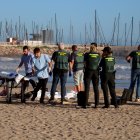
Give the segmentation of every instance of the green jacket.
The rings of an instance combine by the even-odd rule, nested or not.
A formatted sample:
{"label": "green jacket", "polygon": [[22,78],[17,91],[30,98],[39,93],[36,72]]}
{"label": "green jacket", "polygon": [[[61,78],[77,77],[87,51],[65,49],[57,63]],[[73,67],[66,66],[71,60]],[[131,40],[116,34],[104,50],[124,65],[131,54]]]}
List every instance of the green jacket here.
{"label": "green jacket", "polygon": [[135,69],[140,69],[140,51],[136,51],[134,54],[132,61],[132,68]]}
{"label": "green jacket", "polygon": [[102,59],[99,66],[100,67],[102,68],[102,72],[106,72],[104,73],[109,72],[113,72],[116,70],[114,69],[115,63],[115,58],[111,56],[109,56],[102,58]]}
{"label": "green jacket", "polygon": [[63,50],[61,50],[54,52],[54,53],[52,57],[52,61],[53,59],[55,63],[54,68],[57,69],[64,70],[68,70],[69,68],[69,63],[70,59],[69,61],[70,58],[69,53]]}
{"label": "green jacket", "polygon": [[85,67],[87,69],[93,70],[97,70],[98,68],[98,67],[100,60],[100,54],[95,52],[90,52],[85,54],[85,58],[84,59],[86,64]]}
{"label": "green jacket", "polygon": [[71,54],[71,59],[74,60],[73,71],[83,70],[84,68],[84,54],[82,52],[76,51]]}

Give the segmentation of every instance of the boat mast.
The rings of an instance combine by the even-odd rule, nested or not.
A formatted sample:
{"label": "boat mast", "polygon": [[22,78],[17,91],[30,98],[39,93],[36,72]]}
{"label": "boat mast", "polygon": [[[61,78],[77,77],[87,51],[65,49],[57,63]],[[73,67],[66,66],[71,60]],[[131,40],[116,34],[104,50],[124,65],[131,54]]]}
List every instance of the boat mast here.
{"label": "boat mast", "polygon": [[118,26],[117,39],[117,47],[119,44],[119,28],[120,18],[120,14],[119,12],[118,19]]}
{"label": "boat mast", "polygon": [[114,45],[114,39],[116,27],[116,18],[115,16],[113,28],[113,33],[111,41],[111,45]]}
{"label": "boat mast", "polygon": [[95,38],[94,40],[97,44],[97,20],[96,9],[95,11]]}
{"label": "boat mast", "polygon": [[56,12],[55,14],[55,26],[56,38],[56,45],[58,42],[58,32],[57,21]]}
{"label": "boat mast", "polygon": [[87,44],[87,28],[85,23],[85,44]]}
{"label": "boat mast", "polygon": [[131,48],[133,44],[133,16],[132,18],[132,22],[131,35]]}
{"label": "boat mast", "polygon": [[127,31],[126,33],[127,29],[127,24],[125,22],[125,45],[126,47],[127,37]]}
{"label": "boat mast", "polygon": [[21,26],[20,15],[19,17],[19,31],[18,36],[18,40],[20,40],[20,38]]}
{"label": "boat mast", "polygon": [[140,36],[140,21],[139,24],[139,31],[138,38],[135,45],[137,45],[138,42],[139,44]]}

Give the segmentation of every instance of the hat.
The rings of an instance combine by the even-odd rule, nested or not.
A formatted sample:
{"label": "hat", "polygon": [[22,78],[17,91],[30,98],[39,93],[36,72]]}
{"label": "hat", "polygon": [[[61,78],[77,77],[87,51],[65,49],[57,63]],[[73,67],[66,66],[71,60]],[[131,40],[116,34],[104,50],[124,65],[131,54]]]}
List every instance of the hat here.
{"label": "hat", "polygon": [[101,51],[105,52],[105,51],[109,53],[112,53],[112,51],[110,47],[108,45],[107,47],[103,47],[105,48]]}

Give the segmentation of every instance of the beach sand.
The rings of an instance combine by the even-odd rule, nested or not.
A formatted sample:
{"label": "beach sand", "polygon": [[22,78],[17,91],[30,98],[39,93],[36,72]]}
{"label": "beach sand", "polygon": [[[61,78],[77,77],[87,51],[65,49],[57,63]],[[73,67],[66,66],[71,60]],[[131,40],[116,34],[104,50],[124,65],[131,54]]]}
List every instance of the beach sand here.
{"label": "beach sand", "polygon": [[[31,102],[29,98],[26,103],[27,104],[22,104],[19,99],[12,98],[12,103],[7,105],[5,97],[0,97],[0,140],[140,140],[140,135],[139,131],[140,127],[139,120],[140,122],[140,103],[133,102],[129,102],[125,105],[123,105],[116,109],[112,106],[108,109],[102,109],[103,105],[103,94],[100,88],[100,103],[99,108],[95,109],[91,107],[86,109],[76,109],[76,100],[70,100],[70,104],[62,105],[64,106],[58,104],[54,106],[48,104],[46,99],[44,105],[39,104],[39,101]],[[0,54],[0,56],[6,56],[10,57],[10,56],[14,57],[21,56],[22,52],[22,48],[17,47],[2,47]],[[52,54],[55,49],[43,49],[42,53]],[[91,91],[89,102],[94,103],[92,90],[91,89]],[[117,95],[121,95],[123,90],[124,89],[116,89]],[[16,89],[18,90],[13,91],[13,94],[18,93],[21,89]],[[0,92],[2,89],[0,86]]]}
{"label": "beach sand", "polygon": [[[100,89],[100,103],[99,108],[95,109],[91,107],[86,109],[79,109],[75,108],[76,102],[75,100],[70,100],[71,102],[70,104],[60,105],[53,106],[47,103],[46,99],[44,105],[39,104],[39,101],[32,102],[29,100],[27,100],[26,104],[22,104],[19,99],[12,99],[12,104],[7,104],[5,101],[5,97],[0,97],[0,139],[3,140],[132,140],[130,139],[136,140],[140,140],[140,135],[139,131],[140,127],[139,120],[140,122],[140,103],[129,102],[125,105],[123,105],[116,109],[112,106],[108,109],[102,109],[103,103],[103,99],[102,92]],[[117,89],[116,92],[118,96],[122,93],[122,89]],[[91,104],[93,100],[93,93],[91,90],[90,99]]]}

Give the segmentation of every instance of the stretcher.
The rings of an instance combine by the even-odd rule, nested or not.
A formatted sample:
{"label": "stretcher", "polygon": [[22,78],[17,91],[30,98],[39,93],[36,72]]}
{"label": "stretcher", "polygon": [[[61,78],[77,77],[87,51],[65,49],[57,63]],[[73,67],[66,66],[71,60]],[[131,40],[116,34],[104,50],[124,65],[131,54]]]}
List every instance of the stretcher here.
{"label": "stretcher", "polygon": [[0,80],[2,80],[2,84],[5,86],[6,94],[6,99],[7,103],[11,103],[11,96],[12,90],[14,86],[16,74],[8,73],[10,72],[6,72],[2,71],[4,72],[0,72]]}
{"label": "stretcher", "polygon": [[29,81],[31,79],[36,79],[33,77],[26,77],[20,74],[14,73],[4,72],[0,72],[0,80],[5,81],[2,83],[6,85],[4,85],[5,87],[6,93],[7,93],[6,97],[6,101],[7,103],[11,103],[12,99],[11,98],[13,88],[18,87],[16,86],[14,85],[17,84],[15,85],[21,84],[21,102],[24,103],[25,101],[25,93],[23,89],[23,84],[25,81]]}

